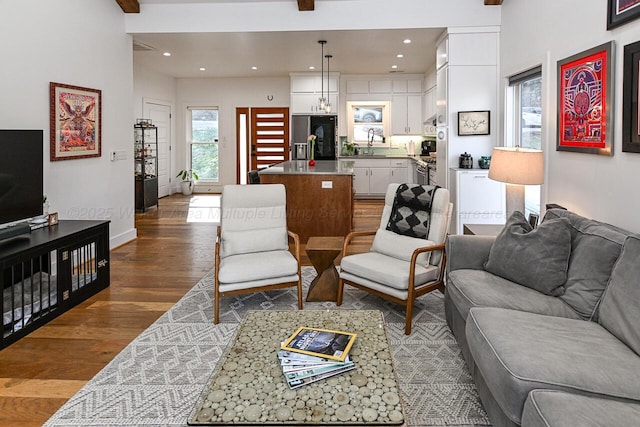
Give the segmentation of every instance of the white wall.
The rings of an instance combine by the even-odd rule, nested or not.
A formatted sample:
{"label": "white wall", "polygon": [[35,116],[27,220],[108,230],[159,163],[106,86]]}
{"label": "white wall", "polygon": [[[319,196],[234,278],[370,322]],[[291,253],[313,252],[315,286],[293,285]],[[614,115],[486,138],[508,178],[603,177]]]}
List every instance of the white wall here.
{"label": "white wall", "polygon": [[[187,167],[187,159],[188,147],[186,143],[186,111],[189,106],[219,107],[219,152],[220,182],[215,185],[198,184],[195,191],[202,192],[221,192],[222,185],[236,183],[236,150],[236,107],[289,107],[290,99],[290,88],[289,77],[275,77],[273,78],[232,78],[210,79],[177,79],[176,126],[176,156],[175,169],[179,170]],[[266,97],[272,98],[271,102]],[[178,191],[177,186],[173,190]]]}
{"label": "white wall", "polygon": [[[135,237],[132,144],[133,105],[131,37],[125,33],[123,12],[114,0],[87,0],[36,0],[22,1],[0,0],[2,23],[0,27],[0,50],[2,77],[0,84],[2,99],[0,106],[0,128],[13,129],[44,129],[44,188],[50,202],[52,211],[58,211],[60,219],[110,219],[111,246],[119,245]],[[102,157],[94,158],[49,162],[49,82],[54,82],[102,90]],[[114,150],[127,150],[127,160],[111,162],[108,153]]]}
{"label": "white wall", "polygon": [[[546,175],[543,190],[543,205],[548,202],[557,203],[588,217],[614,224],[634,232],[640,232],[640,222],[637,218],[640,210],[640,190],[638,186],[638,172],[640,168],[640,154],[621,152],[623,49],[625,45],[640,40],[640,20],[633,21],[610,31],[606,31],[607,11],[607,2],[600,0],[536,0],[507,0],[502,7],[501,58],[501,74],[503,78],[541,64],[543,80],[543,148],[546,154]],[[614,141],[612,157],[568,152],[559,152],[555,150],[557,130],[557,61],[611,40],[615,41]]]}

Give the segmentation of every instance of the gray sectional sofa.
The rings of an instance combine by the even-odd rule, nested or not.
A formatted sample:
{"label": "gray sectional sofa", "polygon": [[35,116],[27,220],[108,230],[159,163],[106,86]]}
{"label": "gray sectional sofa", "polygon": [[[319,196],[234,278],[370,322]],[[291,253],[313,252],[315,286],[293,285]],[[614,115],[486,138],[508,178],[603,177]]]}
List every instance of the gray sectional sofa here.
{"label": "gray sectional sofa", "polygon": [[459,235],[449,236],[447,243],[447,275],[445,301],[447,321],[461,347],[484,406],[494,426],[640,426],[640,237],[614,226],[589,219],[563,209],[551,209],[534,232],[521,214],[513,214],[498,237]]}

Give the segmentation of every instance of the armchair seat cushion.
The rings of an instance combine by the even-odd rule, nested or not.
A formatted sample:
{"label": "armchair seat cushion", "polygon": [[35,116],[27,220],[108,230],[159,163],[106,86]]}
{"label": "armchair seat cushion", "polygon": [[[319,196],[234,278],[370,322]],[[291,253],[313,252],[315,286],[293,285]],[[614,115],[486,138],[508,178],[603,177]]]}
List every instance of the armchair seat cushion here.
{"label": "armchair seat cushion", "polygon": [[279,250],[266,252],[242,254],[225,257],[220,260],[220,266],[218,275],[220,284],[238,283],[269,279],[280,279],[274,282],[280,282],[283,277],[292,276],[294,281],[297,280],[298,266],[296,258],[287,250]]}
{"label": "armchair seat cushion", "polygon": [[542,315],[513,310],[483,307],[470,309],[465,334],[475,365],[476,372],[480,373],[496,402],[508,418],[519,425],[526,398],[531,390],[542,388],[617,399],[640,400],[640,383],[632,372],[640,372],[640,358],[629,348],[596,322]]}
{"label": "armchair seat cushion", "polygon": [[[341,277],[345,278],[342,273],[351,274],[352,279],[354,276],[359,277],[388,286],[395,289],[406,291],[409,285],[409,262],[374,252],[370,252],[346,256],[341,260]],[[435,266],[425,266],[416,265],[415,272],[415,285],[422,284],[438,279],[439,269]]]}

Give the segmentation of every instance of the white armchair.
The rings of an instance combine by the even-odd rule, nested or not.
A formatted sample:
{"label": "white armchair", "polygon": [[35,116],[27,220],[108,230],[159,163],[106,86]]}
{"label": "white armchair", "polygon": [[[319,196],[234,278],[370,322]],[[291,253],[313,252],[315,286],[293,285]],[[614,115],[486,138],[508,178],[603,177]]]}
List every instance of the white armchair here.
{"label": "white armchair", "polygon": [[[428,230],[423,228],[417,234],[423,233],[427,235],[421,238],[403,235],[387,229],[392,212],[397,189],[401,184],[390,184],[387,190],[379,230],[352,232],[345,238],[338,289],[337,306],[342,304],[344,285],[348,284],[394,302],[406,306],[405,334],[409,335],[411,331],[413,303],[416,298],[434,290],[444,291],[444,274],[446,261],[445,244],[453,207],[449,200],[449,191],[439,187],[432,196]],[[349,244],[355,237],[375,235],[370,252],[348,255]],[[433,186],[423,186],[428,190],[433,190]]]}
{"label": "white armchair", "polygon": [[[302,309],[302,289],[299,239],[297,234],[287,230],[286,217],[286,198],[285,187],[281,184],[267,184],[263,185],[227,185],[223,187],[221,202],[221,219],[215,247],[215,278],[214,325],[219,322],[220,297],[297,286],[298,290],[298,309]],[[289,251],[289,238],[293,239],[295,256]]]}

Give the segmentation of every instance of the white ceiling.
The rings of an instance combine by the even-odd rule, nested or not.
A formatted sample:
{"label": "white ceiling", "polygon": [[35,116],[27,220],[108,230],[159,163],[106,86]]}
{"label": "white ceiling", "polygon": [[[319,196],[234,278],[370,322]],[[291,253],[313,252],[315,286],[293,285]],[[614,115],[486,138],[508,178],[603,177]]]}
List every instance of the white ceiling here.
{"label": "white ceiling", "polygon": [[[317,40],[327,40],[323,53],[333,55],[329,69],[345,74],[425,73],[435,67],[435,41],[444,29],[440,28],[423,29],[357,30],[285,32],[198,33],[133,34],[135,62],[164,74],[179,78],[216,77],[286,76],[291,72],[309,72],[309,66],[315,66],[318,72],[321,68],[321,47]],[[166,0],[140,0],[140,3],[158,3]],[[138,50],[140,44],[152,48],[145,51]],[[409,45],[402,42],[407,38],[413,40]],[[162,56],[165,51],[171,52],[171,57]],[[397,58],[396,54],[403,54],[404,58]],[[206,71],[200,71],[199,67],[205,67]],[[397,65],[397,70],[392,69],[392,65]],[[258,70],[250,70],[255,65]],[[325,73],[327,64],[324,60]]]}

